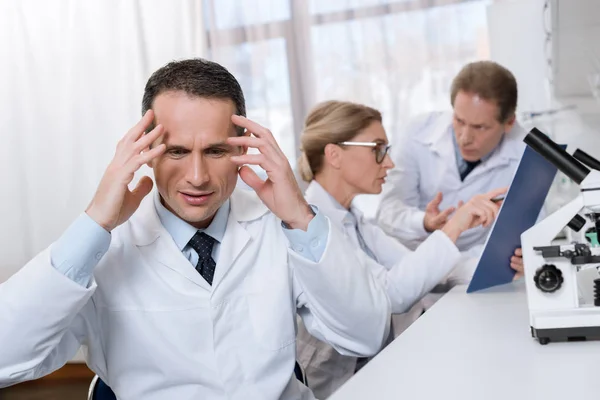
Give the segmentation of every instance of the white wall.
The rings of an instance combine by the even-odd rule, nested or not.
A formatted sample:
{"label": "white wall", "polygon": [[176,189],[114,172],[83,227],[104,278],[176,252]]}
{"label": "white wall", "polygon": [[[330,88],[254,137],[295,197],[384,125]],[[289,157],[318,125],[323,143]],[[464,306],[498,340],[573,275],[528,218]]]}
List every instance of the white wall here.
{"label": "white wall", "polygon": [[[555,140],[569,145],[568,151],[572,152],[577,147],[600,159],[600,105],[591,95],[580,97],[555,97],[553,87],[549,82],[553,71],[547,65],[544,50],[546,35],[544,29],[544,18],[547,17],[547,27],[551,26],[549,15],[543,14],[544,0],[514,0],[497,2],[488,7],[488,19],[491,59],[504,65],[514,73],[519,85],[519,112],[545,110],[567,106],[576,106],[576,110],[566,111],[552,116],[523,121],[527,129],[536,126]],[[549,196],[547,204],[551,212],[576,194],[578,189],[563,174],[559,173]],[[551,45],[549,54],[552,58]]]}
{"label": "white wall", "polygon": [[201,0],[116,0],[89,1],[69,0],[0,0],[0,222],[0,283],[32,257],[55,240],[74,218],[85,209],[106,166],[112,157],[116,143],[140,117],[143,88],[150,73],[170,60],[203,55]]}

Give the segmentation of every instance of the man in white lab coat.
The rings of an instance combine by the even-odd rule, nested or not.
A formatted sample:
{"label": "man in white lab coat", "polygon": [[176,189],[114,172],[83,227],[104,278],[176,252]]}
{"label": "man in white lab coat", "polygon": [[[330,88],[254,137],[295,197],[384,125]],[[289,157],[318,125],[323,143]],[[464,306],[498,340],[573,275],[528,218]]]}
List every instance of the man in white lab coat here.
{"label": "man in white lab coat", "polygon": [[[144,118],[122,138],[89,206],[59,239],[0,287],[0,387],[46,375],[65,364],[82,344],[89,367],[113,389],[119,399],[313,399],[311,391],[294,378],[296,310],[311,333],[328,342],[344,355],[369,356],[378,351],[387,335],[390,307],[385,291],[361,263],[352,248],[321,213],[305,203],[288,162],[269,131],[246,118],[242,91],[234,77],[220,65],[199,59],[172,62],[154,73],[146,85],[143,103]],[[131,192],[128,187],[138,169],[146,162],[153,168],[157,190],[151,193],[153,181],[145,176]],[[262,182],[245,164],[260,165],[269,177]],[[234,189],[238,174],[257,193]],[[260,154],[245,154],[248,147],[258,148]]]}
{"label": "man in white lab coat", "polygon": [[[377,215],[378,224],[389,234],[395,237],[408,247],[414,249],[434,231],[442,228],[455,209],[476,195],[501,187],[509,187],[525,147],[523,141],[524,131],[515,120],[515,112],[517,104],[517,83],[511,72],[497,63],[488,60],[467,64],[454,79],[451,89],[452,113],[430,113],[413,121],[394,147],[393,158],[397,168],[390,170]],[[490,227],[481,226],[464,233],[456,243],[461,252],[469,251],[474,257],[478,256],[489,232]],[[522,270],[521,252],[519,248],[510,261],[514,269]]]}

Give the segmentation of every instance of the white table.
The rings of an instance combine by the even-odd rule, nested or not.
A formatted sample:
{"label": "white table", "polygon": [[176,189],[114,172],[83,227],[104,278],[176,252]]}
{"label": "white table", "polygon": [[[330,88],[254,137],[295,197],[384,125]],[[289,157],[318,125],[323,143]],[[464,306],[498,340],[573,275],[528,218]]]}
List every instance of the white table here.
{"label": "white table", "polygon": [[540,344],[531,337],[526,301],[525,286],[522,281],[467,295],[465,285],[454,288],[332,396],[331,400],[366,399],[430,399],[491,400],[495,399],[524,400],[539,399],[543,400],[600,399],[600,341]]}

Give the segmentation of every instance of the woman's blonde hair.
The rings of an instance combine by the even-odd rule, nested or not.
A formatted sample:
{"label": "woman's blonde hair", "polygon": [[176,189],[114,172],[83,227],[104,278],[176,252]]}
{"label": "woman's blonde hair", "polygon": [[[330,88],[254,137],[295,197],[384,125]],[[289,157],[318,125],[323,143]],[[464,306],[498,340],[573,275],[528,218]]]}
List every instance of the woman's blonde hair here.
{"label": "woman's blonde hair", "polygon": [[315,175],[321,171],[323,165],[324,153],[327,144],[349,141],[375,121],[382,122],[382,117],[379,111],[373,108],[355,103],[338,101],[326,101],[313,108],[307,117],[301,138],[301,153],[298,163],[298,170],[303,180],[309,182],[313,180]]}

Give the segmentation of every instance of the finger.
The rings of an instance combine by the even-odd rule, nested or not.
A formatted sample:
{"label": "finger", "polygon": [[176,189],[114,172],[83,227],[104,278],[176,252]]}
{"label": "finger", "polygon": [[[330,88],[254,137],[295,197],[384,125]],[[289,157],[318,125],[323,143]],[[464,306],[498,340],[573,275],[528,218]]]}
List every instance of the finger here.
{"label": "finger", "polygon": [[499,212],[500,208],[500,204],[498,204],[486,199],[487,200],[482,200],[482,206],[489,210],[492,214],[492,219],[496,218]]}
{"label": "finger", "polygon": [[517,265],[523,265],[523,259],[520,257],[512,256],[511,259],[511,263],[513,263]]}
{"label": "finger", "polygon": [[278,155],[281,162],[284,158],[287,163],[287,159],[283,151],[278,144],[270,130],[251,120],[247,118],[237,115],[232,115],[232,122],[236,125],[244,128],[255,136],[264,140],[266,144],[264,151],[266,153],[268,152],[267,147],[270,146],[274,153]]}
{"label": "finger", "polygon": [[226,140],[229,145],[236,146],[244,146],[254,148],[259,148],[264,145],[264,141],[257,137],[251,136],[238,136],[234,137],[228,137]]}
{"label": "finger", "polygon": [[512,264],[511,262],[511,269],[512,269],[518,272],[524,272],[523,266],[516,264]]}
{"label": "finger", "polygon": [[439,204],[441,203],[443,197],[441,192],[438,192],[434,198],[427,204],[426,209],[428,211],[438,211]]}
{"label": "finger", "polygon": [[134,172],[138,170],[141,166],[148,163],[165,152],[166,148],[166,144],[161,144],[149,150],[138,155],[137,157],[133,158],[131,162],[127,164],[131,168],[130,172]]}
{"label": "finger", "polygon": [[145,196],[151,192],[153,185],[152,179],[147,176],[143,176],[139,181],[135,188],[131,191],[136,207],[137,208]]}
{"label": "finger", "polygon": [[487,206],[491,213],[491,219],[490,223],[494,222],[496,220],[500,210],[500,204],[498,204],[486,202],[486,208]]}
{"label": "finger", "polygon": [[252,136],[243,136],[239,137],[230,137],[227,139],[227,143],[233,146],[243,146],[251,148],[255,148],[259,150],[259,152],[265,155],[274,163],[280,166],[284,165],[284,162],[287,162],[287,159],[285,155],[275,144],[270,143],[264,139]]}
{"label": "finger", "polygon": [[522,248],[519,248],[515,249],[515,253],[514,251],[515,256],[520,257],[522,257]]}
{"label": "finger", "polygon": [[436,216],[434,219],[437,222],[445,222],[448,218],[455,210],[455,208],[453,207],[449,207]]}
{"label": "finger", "polygon": [[457,208],[459,208],[463,206],[464,204],[464,203],[461,199],[458,203]]}
{"label": "finger", "polygon": [[237,115],[232,115],[231,119],[234,124],[245,129],[255,135],[256,137],[263,138],[266,140],[274,140],[272,133],[266,128],[255,122],[245,117]]}
{"label": "finger", "polygon": [[496,217],[499,211],[500,207],[500,205],[491,201],[486,197],[478,196],[472,200],[474,204],[475,204],[480,208],[488,210],[491,214],[491,217],[493,221]]}
{"label": "finger", "polygon": [[495,210],[490,208],[486,206],[485,206],[481,208],[485,214],[485,221],[483,224],[484,227],[488,227],[492,225],[496,217]]}
{"label": "finger", "polygon": [[476,216],[475,217],[472,227],[481,225],[482,226],[486,227],[488,223],[488,217],[485,211],[477,209],[471,211],[472,215]]}
{"label": "finger", "polygon": [[147,127],[151,124],[154,119],[154,112],[150,108],[144,115],[136,125],[130,129],[123,139],[128,142],[134,142],[143,134]]}
{"label": "finger", "polygon": [[233,163],[240,165],[246,165],[244,164],[253,165],[257,165],[266,171],[269,172],[273,171],[275,167],[274,163],[270,160],[263,154],[245,154],[247,155],[235,156],[231,156],[230,159]]}
{"label": "finger", "polygon": [[508,191],[508,187],[503,187],[501,188],[497,188],[490,191],[485,194],[484,197],[488,199],[492,199],[493,198],[504,194]]}
{"label": "finger", "polygon": [[513,280],[513,281],[517,280],[523,277],[524,275],[524,273],[522,272],[518,272],[514,275]]}
{"label": "finger", "polygon": [[524,262],[523,264],[523,259],[518,257],[517,258],[515,261],[513,261],[514,264],[520,266],[518,267],[523,268]]}
{"label": "finger", "polygon": [[265,182],[248,166],[242,166],[239,171],[239,175],[244,182],[256,192],[259,192]]}
{"label": "finger", "polygon": [[512,263],[510,265],[512,269],[518,272],[523,272],[524,270],[523,266],[522,264],[514,263],[510,262]]}
{"label": "finger", "polygon": [[160,124],[147,134],[140,137],[135,143],[135,151],[138,153],[144,149],[149,148],[151,144],[164,134],[164,127]]}
{"label": "finger", "polygon": [[483,207],[478,206],[475,202],[470,202],[465,205],[468,207],[468,211],[471,215],[476,216],[472,227],[479,225],[486,226],[489,224],[491,217],[489,211]]}
{"label": "finger", "polygon": [[259,150],[263,154],[271,156],[273,159],[273,147],[268,144],[265,140],[257,137],[247,136],[241,136],[239,137],[231,137],[227,138],[227,143],[233,146],[240,146],[244,147],[255,148]]}

